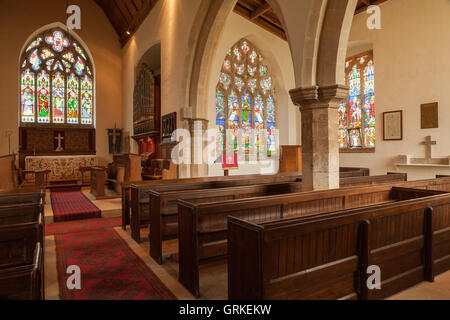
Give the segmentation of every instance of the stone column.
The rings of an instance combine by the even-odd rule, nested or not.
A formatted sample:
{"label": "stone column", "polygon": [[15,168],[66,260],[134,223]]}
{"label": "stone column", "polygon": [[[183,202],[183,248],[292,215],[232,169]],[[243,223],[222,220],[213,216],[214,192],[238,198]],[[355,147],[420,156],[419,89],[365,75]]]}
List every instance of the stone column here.
{"label": "stone column", "polygon": [[339,153],[338,130],[338,109],[339,105],[348,95],[348,87],[341,85],[333,85],[335,86],[319,87],[315,86],[311,87],[293,89],[290,92],[294,104],[299,106],[302,116],[303,179],[302,185],[304,191],[333,189],[339,188]]}
{"label": "stone column", "polygon": [[204,132],[208,129],[208,125],[209,121],[205,119],[186,119],[189,124],[189,130],[191,137],[191,157],[190,174],[191,178],[200,177],[208,177],[208,164],[203,161],[203,153],[206,147],[207,142],[204,141]]}

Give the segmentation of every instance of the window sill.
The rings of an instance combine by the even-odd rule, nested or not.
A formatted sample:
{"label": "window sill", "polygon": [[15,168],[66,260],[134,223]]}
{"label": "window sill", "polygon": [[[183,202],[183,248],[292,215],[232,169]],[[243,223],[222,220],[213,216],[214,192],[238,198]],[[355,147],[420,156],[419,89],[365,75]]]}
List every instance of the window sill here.
{"label": "window sill", "polygon": [[375,153],[375,148],[357,148],[353,149],[349,148],[344,148],[346,149],[340,149],[340,153],[359,153],[364,154],[371,153]]}

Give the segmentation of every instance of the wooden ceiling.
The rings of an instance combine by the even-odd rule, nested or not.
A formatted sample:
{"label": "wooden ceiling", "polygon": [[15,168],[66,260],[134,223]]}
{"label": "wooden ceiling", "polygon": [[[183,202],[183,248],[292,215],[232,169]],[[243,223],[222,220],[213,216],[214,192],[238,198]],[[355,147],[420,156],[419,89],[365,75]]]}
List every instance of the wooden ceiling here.
{"label": "wooden ceiling", "polygon": [[159,0],[94,0],[103,10],[109,19],[119,37],[122,47],[127,42],[138,28],[154,6]]}
{"label": "wooden ceiling", "polygon": [[356,8],[355,15],[366,11],[369,6],[374,5],[379,5],[388,0],[358,0],[357,6]]}
{"label": "wooden ceiling", "polygon": [[[266,0],[239,0],[234,9],[234,11],[252,22],[265,29],[286,40],[286,35],[282,25],[275,13]],[[366,11],[370,5],[378,5],[388,0],[358,0],[355,15]]]}
{"label": "wooden ceiling", "polygon": [[[125,45],[158,1],[159,0],[94,0],[104,11],[117,33],[121,44]],[[239,0],[234,9],[235,12],[259,26],[286,40],[286,36],[282,24],[269,4],[264,0]],[[388,0],[358,0],[357,6],[355,14],[364,12],[368,6],[380,4]],[[190,0],[181,0],[185,2]]]}
{"label": "wooden ceiling", "polygon": [[273,10],[268,3],[264,0],[239,0],[234,8],[234,12],[240,15],[261,27],[286,40],[287,38],[282,25],[280,21]]}

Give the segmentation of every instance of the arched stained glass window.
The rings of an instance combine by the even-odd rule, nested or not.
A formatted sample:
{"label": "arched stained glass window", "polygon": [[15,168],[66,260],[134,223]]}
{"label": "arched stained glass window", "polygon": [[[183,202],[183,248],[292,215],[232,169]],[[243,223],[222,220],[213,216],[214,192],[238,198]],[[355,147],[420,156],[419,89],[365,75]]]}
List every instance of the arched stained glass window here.
{"label": "arched stained glass window", "polygon": [[248,155],[253,146],[259,156],[264,148],[269,156],[276,152],[275,145],[276,111],[277,106],[274,96],[274,89],[269,67],[257,48],[246,39],[241,39],[228,51],[223,63],[216,90],[216,125],[219,131],[217,139],[217,150],[219,155],[224,154],[227,146],[232,146],[236,154],[240,145],[242,149],[242,154]]}
{"label": "arched stained glass window", "polygon": [[40,34],[28,44],[21,58],[22,63],[20,72],[21,76],[21,123],[28,125],[43,125],[47,124],[93,126],[94,122],[94,93],[93,89],[94,77],[92,64],[87,56],[83,47],[61,29],[57,28],[45,31]]}
{"label": "arched stained glass window", "polygon": [[338,137],[341,150],[352,150],[371,149],[375,148],[376,137],[375,96],[374,67],[372,51],[349,59],[346,61],[346,81],[349,87],[349,96],[347,100],[340,105],[338,110],[339,120]]}

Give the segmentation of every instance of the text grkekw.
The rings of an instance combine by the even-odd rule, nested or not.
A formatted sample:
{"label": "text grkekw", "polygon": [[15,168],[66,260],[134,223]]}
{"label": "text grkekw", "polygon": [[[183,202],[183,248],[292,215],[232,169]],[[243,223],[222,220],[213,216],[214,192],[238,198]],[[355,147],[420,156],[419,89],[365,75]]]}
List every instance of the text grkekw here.
{"label": "text grkekw", "polygon": [[224,308],[224,314],[229,315],[269,315],[271,311],[271,306],[263,305],[226,305]]}

